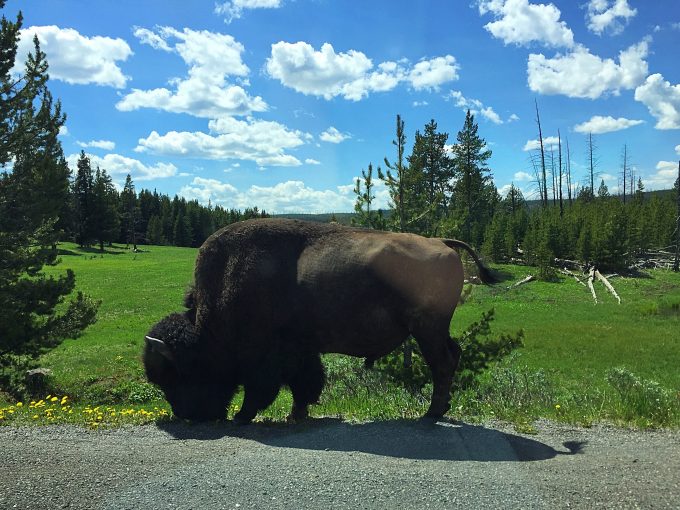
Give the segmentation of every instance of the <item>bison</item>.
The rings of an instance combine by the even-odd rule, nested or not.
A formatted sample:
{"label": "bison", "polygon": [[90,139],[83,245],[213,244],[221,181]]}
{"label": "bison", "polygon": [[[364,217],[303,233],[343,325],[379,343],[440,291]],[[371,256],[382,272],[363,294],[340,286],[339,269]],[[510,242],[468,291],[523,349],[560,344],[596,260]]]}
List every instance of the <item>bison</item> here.
{"label": "bison", "polygon": [[433,394],[427,416],[440,417],[449,409],[452,380],[462,352],[458,344],[449,337],[449,324],[464,285],[463,265],[454,247],[467,250],[478,265],[481,281],[491,283],[492,277],[469,246],[458,240],[426,238],[413,234],[384,232],[327,224],[281,219],[255,219],[229,225],[212,235],[200,248],[195,269],[194,286],[187,299],[187,312],[171,314],[155,325],[147,335],[143,357],[147,378],[162,389],[176,416],[194,420],[224,419],[233,394],[241,384],[245,393],[242,407],[233,420],[245,424],[273,402],[282,386],[289,386],[294,400],[289,419],[298,420],[307,416],[308,406],[317,402],[325,382],[320,353],[339,353],[374,360],[391,352],[413,334],[433,376]]}

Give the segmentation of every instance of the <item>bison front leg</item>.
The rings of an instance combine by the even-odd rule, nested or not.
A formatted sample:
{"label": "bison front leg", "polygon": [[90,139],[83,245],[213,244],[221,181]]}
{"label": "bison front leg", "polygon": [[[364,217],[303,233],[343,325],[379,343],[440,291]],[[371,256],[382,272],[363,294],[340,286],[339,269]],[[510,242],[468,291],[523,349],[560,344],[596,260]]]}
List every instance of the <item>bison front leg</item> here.
{"label": "bison front leg", "polygon": [[442,417],[450,408],[451,388],[455,372],[458,366],[462,351],[458,343],[452,340],[449,335],[447,322],[445,326],[441,323],[438,328],[432,324],[413,332],[425,360],[430,368],[433,380],[433,391],[431,405],[425,416],[436,418]]}
{"label": "bison front leg", "polygon": [[270,374],[262,372],[249,377],[244,384],[244,398],[241,410],[234,416],[234,422],[241,425],[248,424],[254,419],[258,412],[265,409],[275,401],[282,383]]}

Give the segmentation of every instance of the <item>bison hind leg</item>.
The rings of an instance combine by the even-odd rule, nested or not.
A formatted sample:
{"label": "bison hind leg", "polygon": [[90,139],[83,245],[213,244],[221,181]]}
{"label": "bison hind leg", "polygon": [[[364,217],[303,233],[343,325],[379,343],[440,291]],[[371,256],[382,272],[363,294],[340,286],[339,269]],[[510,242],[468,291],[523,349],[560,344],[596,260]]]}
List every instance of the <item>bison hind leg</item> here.
{"label": "bison hind leg", "polygon": [[322,392],[325,382],[325,372],[318,353],[308,353],[298,359],[297,365],[295,370],[288,379],[287,383],[293,395],[293,404],[291,412],[288,418],[288,422],[295,422],[303,420],[308,417],[308,405],[317,403]]}

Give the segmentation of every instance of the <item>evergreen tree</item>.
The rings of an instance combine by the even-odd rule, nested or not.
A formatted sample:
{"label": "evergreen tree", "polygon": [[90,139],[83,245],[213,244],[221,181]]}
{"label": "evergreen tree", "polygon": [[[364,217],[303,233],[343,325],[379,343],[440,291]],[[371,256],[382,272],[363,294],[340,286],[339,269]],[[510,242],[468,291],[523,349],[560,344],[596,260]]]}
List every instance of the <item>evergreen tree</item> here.
{"label": "evergreen tree", "polygon": [[[64,118],[58,103],[54,108],[47,87],[47,64],[36,42],[35,53],[29,56],[25,73],[18,79],[9,73],[14,67],[22,19],[20,13],[15,23],[3,17],[0,26],[0,164],[16,161],[11,171],[0,174],[0,388],[19,397],[25,391],[23,369],[31,365],[32,359],[69,337],[75,337],[95,319],[97,304],[80,294],[66,306],[62,301],[75,287],[75,276],[69,269],[65,275],[47,276],[43,271],[44,266],[57,264],[56,244],[60,205],[56,208],[54,197],[63,192],[64,179],[68,183],[68,172],[63,163],[63,154],[56,136]],[[45,196],[38,196],[36,190],[40,190]],[[0,8],[4,7],[4,1],[0,0]]]}
{"label": "evergreen tree", "polygon": [[453,166],[455,170],[456,182],[454,190],[454,199],[456,216],[463,219],[463,229],[461,236],[463,240],[477,245],[482,241],[478,236],[473,239],[473,230],[481,231],[490,219],[489,209],[497,199],[497,193],[487,188],[491,179],[490,171],[487,166],[487,162],[492,153],[487,147],[485,140],[478,135],[478,126],[474,120],[474,116],[468,109],[463,128],[457,135],[457,142],[453,147]]}
{"label": "evergreen tree", "polygon": [[149,243],[155,245],[162,245],[166,243],[163,234],[163,230],[162,221],[158,215],[153,215],[149,220],[146,235],[146,237]]}
{"label": "evergreen tree", "polygon": [[94,177],[90,162],[84,151],[82,151],[77,164],[77,170],[73,188],[73,196],[75,215],[75,224],[76,242],[82,247],[89,246],[93,241],[95,237],[94,216]]}
{"label": "evergreen tree", "polygon": [[414,212],[421,211],[411,221],[417,224],[417,232],[426,235],[437,235],[441,222],[447,215],[451,200],[451,183],[454,175],[451,160],[447,154],[446,145],[448,133],[438,133],[436,121],[432,120],[425,126],[425,133],[416,132],[412,154],[408,159],[409,165],[409,177],[408,184],[412,191],[414,207]]}
{"label": "evergreen tree", "polygon": [[[127,174],[126,179],[121,196],[120,204],[121,208],[121,237],[127,245],[132,244],[135,251],[137,248],[137,239],[138,223],[141,215],[139,209],[137,197],[131,175]],[[183,246],[187,246],[185,243]]]}
{"label": "evergreen tree", "polygon": [[605,183],[603,179],[601,179],[601,181],[600,185],[598,189],[598,197],[604,199],[609,198],[610,194],[608,188]]}
{"label": "evergreen tree", "polygon": [[411,209],[410,205],[411,186],[409,186],[409,169],[404,164],[404,154],[406,139],[404,132],[404,122],[398,114],[396,120],[396,139],[391,142],[397,149],[397,160],[392,164],[385,156],[384,162],[388,170],[384,175],[378,166],[378,177],[385,182],[390,195],[391,202],[390,206],[394,212],[392,224],[394,229],[399,232],[406,232],[409,216]]}
{"label": "evergreen tree", "polygon": [[[354,209],[355,215],[352,219],[352,224],[369,228],[377,228],[376,221],[376,212],[371,210],[371,205],[375,197],[373,190],[374,185],[372,180],[373,168],[370,162],[367,171],[362,170],[363,186],[362,185],[362,179],[358,178],[356,180],[354,191],[356,198]],[[380,174],[380,169],[377,170]]]}
{"label": "evergreen tree", "polygon": [[93,215],[92,219],[93,233],[100,246],[100,251],[104,252],[104,243],[110,244],[118,237],[120,230],[120,221],[118,209],[118,195],[111,178],[107,173],[105,169],[101,171],[98,166],[94,176],[92,199],[93,197],[92,211]]}

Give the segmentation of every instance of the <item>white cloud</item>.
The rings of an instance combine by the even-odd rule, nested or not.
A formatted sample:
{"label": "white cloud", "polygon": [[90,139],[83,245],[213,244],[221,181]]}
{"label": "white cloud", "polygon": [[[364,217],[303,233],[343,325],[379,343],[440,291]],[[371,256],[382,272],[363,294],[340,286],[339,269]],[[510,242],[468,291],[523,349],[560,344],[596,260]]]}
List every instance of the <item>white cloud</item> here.
{"label": "white cloud", "polygon": [[311,158],[307,158],[306,160],[305,158],[305,164],[314,165],[319,165],[322,163],[319,161]]}
{"label": "white cloud", "polygon": [[409,69],[405,63],[389,62],[380,63],[374,71],[374,64],[363,52],[353,50],[343,53],[336,53],[332,45],[325,42],[318,52],[307,42],[288,43],[281,41],[271,46],[271,56],[267,59],[266,70],[270,77],[277,79],[285,86],[307,95],[321,96],[328,100],[340,96],[348,100],[358,101],[368,96],[370,92],[385,92],[393,89],[402,82],[408,83],[416,90],[436,90],[443,83],[457,79],[458,66],[455,62],[455,58],[449,55],[428,60],[422,60]]}
{"label": "white cloud", "polygon": [[51,78],[74,84],[91,84],[124,88],[128,79],[118,65],[118,61],[125,61],[133,53],[128,44],[122,39],[99,36],[87,37],[73,29],[54,26],[34,26],[20,31],[20,40],[18,48],[17,63],[24,63],[28,52],[34,50],[33,39],[36,34],[40,42],[41,50],[46,53],[49,66],[49,74]]}
{"label": "white cloud", "polygon": [[[134,89],[116,104],[116,108],[123,111],[130,111],[142,108],[152,108],[177,113],[186,113],[197,117],[214,118],[226,115],[246,115],[252,112],[266,111],[268,107],[262,97],[251,97],[241,86],[228,82],[227,77],[237,77],[242,80],[248,76],[249,70],[240,57],[245,48],[231,36],[207,31],[196,31],[185,28],[182,32],[170,27],[158,27],[155,32],[137,27],[134,32],[141,42],[157,49],[176,52],[188,66],[188,73],[186,77],[171,80],[174,89],[160,88],[148,90]],[[172,40],[175,46],[169,45]]]}
{"label": "white cloud", "polygon": [[[484,105],[479,99],[469,99],[463,96],[461,92],[452,90],[446,99],[450,98],[455,101],[456,106],[464,110],[470,110],[473,115],[480,115],[495,124],[503,124],[504,122],[491,106],[484,107]],[[515,120],[519,118],[513,114],[508,121]]]}
{"label": "white cloud", "polygon": [[352,196],[340,190],[316,190],[307,186],[301,181],[290,181],[279,183],[270,187],[252,186],[245,191],[240,191],[233,186],[211,179],[195,178],[190,185],[182,188],[179,193],[188,199],[197,199],[205,204],[209,200],[214,204],[241,209],[256,206],[269,212],[284,213],[299,213],[303,212],[316,213],[335,211],[349,211],[353,209],[354,200]]}
{"label": "white cloud", "polygon": [[413,107],[417,107],[426,106],[429,104],[427,101],[414,101],[412,104]]}
{"label": "white cloud", "polygon": [[586,18],[588,29],[599,35],[608,30],[613,34],[621,33],[630,20],[637,14],[637,10],[628,6],[628,0],[590,0],[587,7],[587,13]]}
{"label": "white cloud", "polygon": [[[107,154],[103,157],[88,153],[87,156],[90,160],[93,169],[98,166],[114,178],[118,177],[120,180],[129,173],[134,181],[143,181],[171,177],[177,175],[177,168],[172,163],[158,163],[154,165],[147,165],[138,160],[117,154]],[[70,168],[75,171],[80,154],[71,154],[66,158]]]}
{"label": "white cloud", "polygon": [[63,136],[65,137],[70,136],[69,130],[68,129],[66,125],[62,125],[59,130],[59,136]]}
{"label": "white cloud", "polygon": [[[523,151],[529,151],[536,150],[540,149],[540,140],[528,140],[523,148]],[[554,136],[543,137],[543,143],[544,149],[548,148],[552,145],[553,146],[557,146],[559,142],[559,138]]]}
{"label": "white cloud", "polygon": [[673,129],[680,129],[680,84],[672,85],[667,81],[666,82],[661,74],[654,74],[647,77],[646,82],[635,89],[635,100],[643,103],[657,120],[655,127],[660,130]]}
{"label": "white cloud", "polygon": [[533,42],[541,43],[551,47],[572,47],[574,43],[573,32],[569,29],[564,21],[560,21],[561,11],[552,4],[532,4],[525,0],[479,0],[479,11],[481,15],[492,13],[496,20],[485,25],[485,29],[491,33],[494,37],[502,40],[504,44],[527,45]]}
{"label": "white cloud", "polygon": [[85,148],[98,148],[110,151],[115,149],[115,142],[106,140],[93,140],[88,142],[82,142],[78,141],[77,143],[80,147]]}
{"label": "white cloud", "polygon": [[675,148],[676,154],[679,155],[680,155],[680,145],[677,145]]}
{"label": "white cloud", "polygon": [[584,133],[600,134],[622,130],[644,123],[642,120],[634,120],[623,118],[623,117],[616,119],[610,116],[594,116],[589,120],[573,127],[575,132]]}
{"label": "white cloud", "polygon": [[208,122],[211,134],[200,132],[183,132],[171,131],[163,135],[153,130],[147,138],[139,139],[137,152],[148,152],[165,155],[216,160],[227,160],[231,159],[255,161],[259,166],[298,166],[302,163],[296,158],[285,151],[303,144],[312,137],[304,132],[288,130],[284,125],[274,122],[249,119],[242,121],[228,116]]}
{"label": "white cloud", "polygon": [[530,182],[534,180],[534,177],[528,173],[523,171],[520,171],[515,173],[513,177],[515,181],[524,182]]}
{"label": "white cloud", "polygon": [[508,123],[509,122],[519,121],[521,119],[517,115],[513,113],[513,115],[512,113],[508,119]]}
{"label": "white cloud", "polygon": [[225,23],[231,23],[233,20],[241,18],[244,10],[251,9],[274,8],[278,8],[281,6],[282,0],[233,0],[215,4],[215,13],[219,15],[225,15]]}
{"label": "white cloud", "polygon": [[415,90],[429,89],[438,90],[439,86],[444,83],[457,80],[459,67],[454,56],[449,55],[442,57],[438,57],[428,60],[422,60],[413,66],[408,75],[408,80]]}
{"label": "white cloud", "polygon": [[644,185],[647,190],[662,189],[667,189],[672,188],[678,176],[678,162],[659,161],[656,166],[657,172],[651,176],[643,178]]}
{"label": "white cloud", "polygon": [[528,84],[532,91],[548,95],[560,94],[570,97],[596,99],[608,92],[618,96],[621,89],[633,89],[643,81],[648,72],[648,63],[644,60],[647,56],[649,39],[647,39],[620,52],[618,65],[613,59],[604,59],[592,54],[585,46],[578,45],[573,52],[550,59],[541,54],[530,54],[528,62]]}
{"label": "white cloud", "polygon": [[342,133],[335,128],[331,126],[318,137],[323,141],[336,144],[340,143],[347,139],[351,138],[351,135],[346,133]]}

